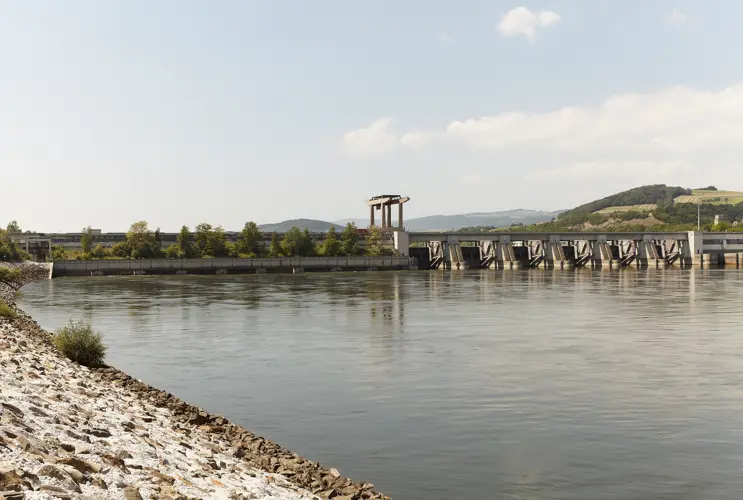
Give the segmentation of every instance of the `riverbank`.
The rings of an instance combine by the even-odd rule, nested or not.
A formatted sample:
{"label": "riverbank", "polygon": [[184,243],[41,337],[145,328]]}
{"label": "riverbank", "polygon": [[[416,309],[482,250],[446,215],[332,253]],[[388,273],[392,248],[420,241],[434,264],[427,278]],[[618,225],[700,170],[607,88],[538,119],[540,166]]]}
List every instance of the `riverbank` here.
{"label": "riverbank", "polygon": [[310,500],[314,498],[348,500],[389,498],[373,491],[373,485],[356,483],[327,468],[297,455],[228,421],[141,382],[114,368],[88,369],[65,359],[51,344],[51,335],[20,310],[16,320],[0,319],[0,447],[0,499],[100,498],[105,499],[194,499],[198,498]]}

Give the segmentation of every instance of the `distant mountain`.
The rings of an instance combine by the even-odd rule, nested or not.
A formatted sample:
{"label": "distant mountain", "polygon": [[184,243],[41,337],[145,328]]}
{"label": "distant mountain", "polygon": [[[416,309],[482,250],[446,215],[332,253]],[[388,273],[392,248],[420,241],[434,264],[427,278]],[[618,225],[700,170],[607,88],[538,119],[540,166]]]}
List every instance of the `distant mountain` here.
{"label": "distant mountain", "polygon": [[[518,222],[525,225],[550,221],[561,211],[543,211],[524,209],[515,209],[506,211],[483,213],[474,213],[451,215],[435,215],[409,219],[405,221],[406,230],[415,231],[457,230],[462,228],[480,226],[507,227]],[[369,223],[368,219],[344,219],[334,222],[338,224],[345,224],[353,221],[359,227],[367,227]],[[393,224],[397,223],[393,218]]]}
{"label": "distant mountain", "polygon": [[349,219],[344,219],[332,221],[334,224],[339,225],[345,227],[349,223],[353,223],[359,228],[367,228],[370,222],[368,218],[363,219],[361,218],[347,218]]}
{"label": "distant mountain", "polygon": [[483,226],[492,226],[497,228],[506,227],[516,223],[520,223],[525,225],[549,221],[558,215],[558,211],[552,212],[524,209],[514,209],[514,210],[486,213],[474,213],[454,215],[437,215],[411,219],[405,221],[405,227],[411,231],[442,230],[454,230],[466,227]]}
{"label": "distant mountain", "polygon": [[311,219],[294,219],[276,223],[259,225],[259,228],[264,232],[277,232],[281,233],[289,231],[294,227],[296,227],[302,230],[306,229],[311,232],[327,232],[332,227],[339,231],[343,230],[343,226],[324,221]]}

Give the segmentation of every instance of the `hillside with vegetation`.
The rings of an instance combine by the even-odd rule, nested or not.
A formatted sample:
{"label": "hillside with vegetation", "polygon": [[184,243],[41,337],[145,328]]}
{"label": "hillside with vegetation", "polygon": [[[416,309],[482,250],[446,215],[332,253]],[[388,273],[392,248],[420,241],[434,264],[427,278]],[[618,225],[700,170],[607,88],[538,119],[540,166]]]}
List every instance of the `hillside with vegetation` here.
{"label": "hillside with vegetation", "polygon": [[[701,230],[720,231],[743,231],[743,192],[731,191],[722,191],[713,186],[699,189],[693,189],[659,184],[638,187],[587,203],[561,213],[550,222],[520,226],[510,227],[511,231],[644,231],[684,231],[697,229],[698,211]],[[715,224],[715,216],[719,216],[719,222]]]}
{"label": "hillside with vegetation", "polygon": [[664,205],[673,204],[675,199],[680,196],[691,195],[693,190],[678,187],[671,187],[662,185],[651,185],[635,188],[625,191],[597,200],[593,201],[564,212],[557,217],[560,218],[568,218],[596,213],[619,211],[610,209],[625,207],[636,208],[645,207],[651,209],[659,205]]}

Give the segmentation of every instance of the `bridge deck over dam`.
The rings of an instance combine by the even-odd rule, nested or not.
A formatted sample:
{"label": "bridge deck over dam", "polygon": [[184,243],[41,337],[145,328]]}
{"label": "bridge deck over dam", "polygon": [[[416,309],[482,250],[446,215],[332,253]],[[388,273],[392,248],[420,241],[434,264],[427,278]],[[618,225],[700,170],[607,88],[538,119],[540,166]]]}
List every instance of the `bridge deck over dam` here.
{"label": "bridge deck over dam", "polygon": [[740,268],[743,264],[743,233],[727,232],[549,232],[413,232],[395,231],[394,236],[395,249],[401,254],[417,257],[419,268],[442,269],[540,267],[612,267],[635,266],[639,267],[669,265],[712,267],[731,266]]}

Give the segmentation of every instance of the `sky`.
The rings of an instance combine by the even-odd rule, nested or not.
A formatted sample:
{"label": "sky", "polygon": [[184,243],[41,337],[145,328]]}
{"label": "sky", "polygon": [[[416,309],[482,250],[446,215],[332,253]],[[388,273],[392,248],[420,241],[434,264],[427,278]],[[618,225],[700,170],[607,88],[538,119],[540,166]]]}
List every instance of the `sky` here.
{"label": "sky", "polygon": [[168,231],[205,222],[237,230],[248,220],[266,223],[301,217],[329,220],[367,216],[365,199],[382,193],[409,196],[405,217],[527,208],[549,210],[568,208],[627,188],[650,183],[743,190],[743,58],[738,54],[743,42],[743,3],[738,0],[625,0],[621,2],[577,0],[518,2],[495,0],[264,1],[118,0],[0,0],[0,224],[15,218],[25,230],[74,232],[87,225],[107,231],[124,231],[137,219]]}

